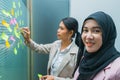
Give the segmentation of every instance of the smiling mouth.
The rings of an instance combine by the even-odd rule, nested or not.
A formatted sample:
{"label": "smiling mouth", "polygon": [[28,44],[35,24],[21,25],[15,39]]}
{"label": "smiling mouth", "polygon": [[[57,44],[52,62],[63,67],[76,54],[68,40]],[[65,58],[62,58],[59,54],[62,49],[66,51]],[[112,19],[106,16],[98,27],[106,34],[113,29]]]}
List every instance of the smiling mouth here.
{"label": "smiling mouth", "polygon": [[91,47],[95,44],[91,42],[90,42],[86,42],[86,45],[89,47]]}

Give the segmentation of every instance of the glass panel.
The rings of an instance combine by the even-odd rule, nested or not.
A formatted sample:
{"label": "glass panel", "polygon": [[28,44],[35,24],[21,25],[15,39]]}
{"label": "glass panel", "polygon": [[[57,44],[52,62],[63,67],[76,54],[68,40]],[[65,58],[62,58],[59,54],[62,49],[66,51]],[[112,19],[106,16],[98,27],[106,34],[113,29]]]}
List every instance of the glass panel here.
{"label": "glass panel", "polygon": [[28,80],[28,54],[27,49],[24,44],[23,38],[20,33],[20,28],[24,26],[28,25],[27,8],[23,2],[21,1],[23,0],[0,0],[0,80]]}

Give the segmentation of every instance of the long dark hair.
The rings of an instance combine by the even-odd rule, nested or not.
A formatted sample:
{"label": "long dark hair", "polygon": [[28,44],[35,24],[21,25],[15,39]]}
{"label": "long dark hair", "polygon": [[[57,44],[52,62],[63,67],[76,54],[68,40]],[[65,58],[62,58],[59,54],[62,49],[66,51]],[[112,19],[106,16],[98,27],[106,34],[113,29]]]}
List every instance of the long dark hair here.
{"label": "long dark hair", "polygon": [[75,42],[78,47],[80,44],[80,40],[81,40],[80,36],[81,36],[79,32],[78,31],[78,25],[79,27],[78,22],[75,18],[71,17],[67,17],[65,18],[64,18],[60,21],[63,21],[64,24],[68,30],[73,30],[74,31],[72,36],[74,39],[76,33],[76,37]]}

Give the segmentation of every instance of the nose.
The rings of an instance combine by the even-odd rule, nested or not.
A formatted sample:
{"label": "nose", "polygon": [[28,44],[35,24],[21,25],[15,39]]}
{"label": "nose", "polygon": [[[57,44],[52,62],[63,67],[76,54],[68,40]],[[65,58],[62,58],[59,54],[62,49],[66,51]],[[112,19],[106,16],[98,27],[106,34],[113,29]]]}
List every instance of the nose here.
{"label": "nose", "polygon": [[89,39],[93,39],[93,34],[90,32],[89,31],[86,35],[86,38]]}
{"label": "nose", "polygon": [[57,32],[60,32],[60,29],[58,28]]}

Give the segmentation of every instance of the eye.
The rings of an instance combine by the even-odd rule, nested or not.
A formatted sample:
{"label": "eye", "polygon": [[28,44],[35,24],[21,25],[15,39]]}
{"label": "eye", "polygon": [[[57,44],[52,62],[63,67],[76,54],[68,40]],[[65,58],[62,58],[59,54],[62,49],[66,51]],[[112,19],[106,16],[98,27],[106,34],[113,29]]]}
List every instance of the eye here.
{"label": "eye", "polygon": [[85,33],[89,31],[88,30],[87,28],[83,28],[83,32]]}
{"label": "eye", "polygon": [[63,30],[65,29],[61,26],[59,26],[60,31],[61,30]]}
{"label": "eye", "polygon": [[95,30],[94,28],[92,32],[97,33],[101,33],[101,29],[97,28]]}

